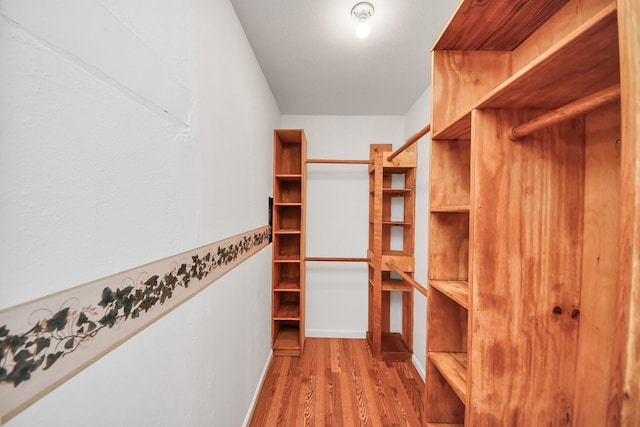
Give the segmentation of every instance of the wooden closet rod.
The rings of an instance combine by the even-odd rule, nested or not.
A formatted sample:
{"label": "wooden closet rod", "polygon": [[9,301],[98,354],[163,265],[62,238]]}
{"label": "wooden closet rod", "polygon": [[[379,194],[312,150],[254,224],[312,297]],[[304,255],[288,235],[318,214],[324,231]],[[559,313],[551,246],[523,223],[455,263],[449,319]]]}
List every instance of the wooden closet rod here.
{"label": "wooden closet rod", "polygon": [[401,270],[391,262],[386,262],[387,266],[389,267],[398,274],[402,277],[402,279],[406,281],[426,297],[427,295],[427,289],[416,281],[411,277],[407,274]]}
{"label": "wooden closet rod", "polygon": [[407,140],[404,145],[403,145],[397,150],[387,157],[386,161],[390,161],[393,159],[422,137],[430,132],[430,124],[427,124],[425,127],[413,135],[409,138]]}
{"label": "wooden closet rod", "polygon": [[372,261],[368,258],[350,258],[330,257],[305,257],[305,261],[309,261],[332,262],[367,262]]}
{"label": "wooden closet rod", "polygon": [[311,163],[334,164],[371,164],[374,163],[370,160],[348,160],[328,159],[307,159],[305,163]]}
{"label": "wooden closet rod", "polygon": [[512,128],[509,133],[509,138],[514,141],[536,131],[563,121],[571,119],[604,105],[617,101],[620,97],[620,85],[615,85],[583,98],[577,100],[560,107],[522,124]]}

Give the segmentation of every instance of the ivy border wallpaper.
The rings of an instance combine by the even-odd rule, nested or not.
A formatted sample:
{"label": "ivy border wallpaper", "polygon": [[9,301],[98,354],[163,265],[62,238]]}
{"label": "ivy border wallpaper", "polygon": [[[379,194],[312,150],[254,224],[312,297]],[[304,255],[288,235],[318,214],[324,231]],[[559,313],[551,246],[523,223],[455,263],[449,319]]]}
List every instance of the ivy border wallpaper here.
{"label": "ivy border wallpaper", "polygon": [[0,311],[0,423],[4,423],[44,395],[182,303],[269,244],[272,228],[267,225],[211,244],[141,266],[20,305]]}

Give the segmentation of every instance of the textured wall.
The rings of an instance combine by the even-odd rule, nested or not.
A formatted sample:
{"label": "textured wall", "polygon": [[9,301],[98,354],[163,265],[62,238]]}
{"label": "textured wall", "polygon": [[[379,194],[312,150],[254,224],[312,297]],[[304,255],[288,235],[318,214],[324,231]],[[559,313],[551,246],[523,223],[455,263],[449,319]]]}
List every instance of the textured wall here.
{"label": "textured wall", "polygon": [[[423,286],[427,287],[427,253],[429,198],[429,169],[430,133],[423,137],[417,142],[418,164],[416,183],[415,257],[416,269],[414,277]],[[424,379],[426,360],[426,298],[419,292],[414,290],[414,364]],[[404,128],[405,138],[408,138],[430,123],[431,99],[431,88],[429,87],[416,101],[412,107],[405,115]]]}
{"label": "textured wall", "polygon": [[[264,225],[267,221],[266,200],[271,193],[272,129],[279,125],[279,110],[229,2],[197,0],[186,1],[60,0],[5,0],[0,2],[0,251],[0,310],[17,304]],[[197,296],[103,358],[10,421],[9,426],[49,424],[82,425],[239,425],[245,416],[270,349],[270,250],[264,250]]]}

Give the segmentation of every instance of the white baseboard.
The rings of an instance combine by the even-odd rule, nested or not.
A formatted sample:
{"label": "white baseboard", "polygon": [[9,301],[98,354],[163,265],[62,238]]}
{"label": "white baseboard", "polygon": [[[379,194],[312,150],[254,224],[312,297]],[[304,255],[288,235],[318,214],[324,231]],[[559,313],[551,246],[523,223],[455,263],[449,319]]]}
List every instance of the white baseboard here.
{"label": "white baseboard", "polygon": [[425,368],[420,362],[414,353],[412,356],[412,361],[414,366],[418,372],[421,377],[423,381],[425,381],[426,373]]}
{"label": "white baseboard", "polygon": [[362,339],[366,337],[366,331],[358,330],[338,330],[316,329],[306,329],[305,333],[306,337],[321,338],[344,338],[348,339],[355,338]]}
{"label": "white baseboard", "polygon": [[268,357],[264,366],[258,383],[254,392],[254,394],[247,413],[246,412],[245,418],[242,424],[243,427],[247,426],[249,422],[258,399],[264,381],[273,355],[272,349],[269,353]]}

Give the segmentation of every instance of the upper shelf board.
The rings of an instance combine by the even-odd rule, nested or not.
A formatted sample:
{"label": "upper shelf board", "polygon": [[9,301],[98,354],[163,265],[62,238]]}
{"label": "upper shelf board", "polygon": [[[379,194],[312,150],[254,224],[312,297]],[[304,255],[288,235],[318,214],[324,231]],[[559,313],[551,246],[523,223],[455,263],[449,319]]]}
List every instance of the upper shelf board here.
{"label": "upper shelf board", "polygon": [[460,5],[442,34],[434,46],[433,50],[486,50],[509,51],[514,49],[527,38],[563,6],[569,1],[567,0],[464,0]]}

